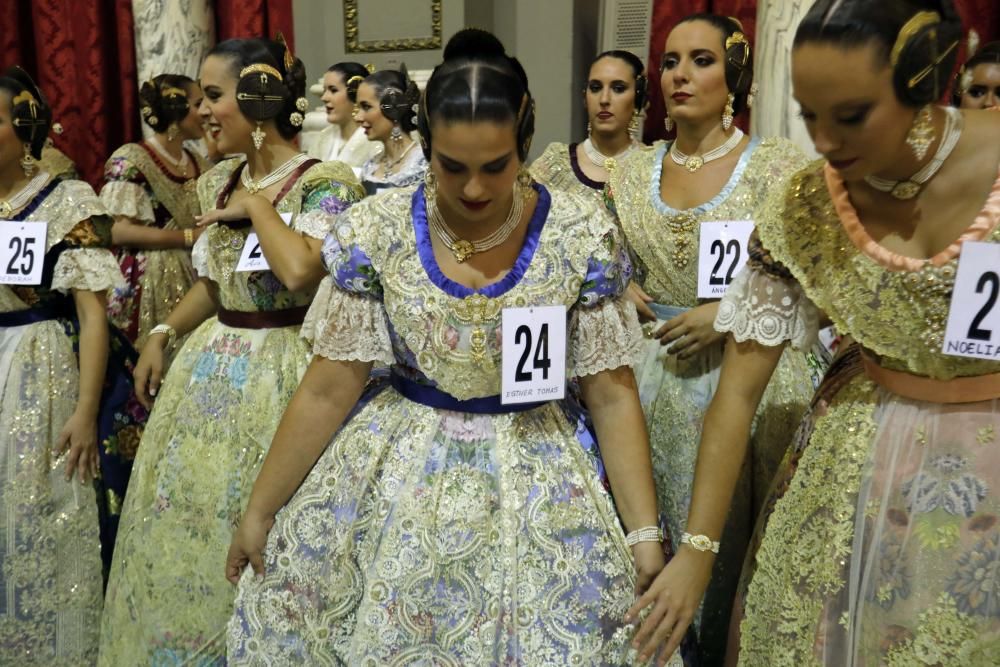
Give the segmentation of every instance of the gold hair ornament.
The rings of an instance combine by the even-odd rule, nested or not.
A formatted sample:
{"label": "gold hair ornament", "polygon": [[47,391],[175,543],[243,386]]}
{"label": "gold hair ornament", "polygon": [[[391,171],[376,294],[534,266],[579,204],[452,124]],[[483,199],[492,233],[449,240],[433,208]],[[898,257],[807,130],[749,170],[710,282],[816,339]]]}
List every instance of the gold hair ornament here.
{"label": "gold hair ornament", "polygon": [[284,53],[283,62],[286,72],[290,72],[294,65],[295,58],[286,40],[281,32],[279,31],[276,36],[276,40],[284,49]]}
{"label": "gold hair ornament", "polygon": [[745,67],[748,61],[750,52],[750,45],[744,33],[740,32],[735,32],[726,38],[725,45],[726,52],[732,47],[742,43],[745,47],[743,50],[743,61],[738,63],[741,67]]}
{"label": "gold hair ornament", "polygon": [[256,63],[245,67],[240,72],[239,77],[242,78],[250,74],[257,73],[274,76],[279,80],[283,82],[283,78],[280,72],[272,66],[265,63]]}

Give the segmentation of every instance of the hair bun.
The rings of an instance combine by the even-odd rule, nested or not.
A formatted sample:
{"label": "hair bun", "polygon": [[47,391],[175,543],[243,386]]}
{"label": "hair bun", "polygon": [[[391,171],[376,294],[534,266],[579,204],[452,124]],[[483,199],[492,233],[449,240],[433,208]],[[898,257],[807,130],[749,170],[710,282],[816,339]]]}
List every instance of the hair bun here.
{"label": "hair bun", "polygon": [[492,58],[506,58],[506,52],[502,43],[492,34],[484,30],[476,28],[466,28],[454,34],[447,43],[443,53],[444,61],[463,58],[475,59]]}

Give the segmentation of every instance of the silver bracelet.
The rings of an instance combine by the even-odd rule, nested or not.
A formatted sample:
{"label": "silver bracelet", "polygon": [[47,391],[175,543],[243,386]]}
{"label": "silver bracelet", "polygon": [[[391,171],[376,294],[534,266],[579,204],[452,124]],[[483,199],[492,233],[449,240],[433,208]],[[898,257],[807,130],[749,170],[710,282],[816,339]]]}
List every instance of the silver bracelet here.
{"label": "silver bracelet", "polygon": [[632,531],[626,535],[626,544],[631,547],[640,542],[663,542],[663,532],[658,526],[648,526]]}
{"label": "silver bracelet", "polygon": [[681,543],[689,545],[696,550],[703,552],[709,551],[718,555],[720,547],[720,542],[711,540],[707,535],[693,535],[686,532],[681,535]]}
{"label": "silver bracelet", "polygon": [[167,338],[166,348],[173,346],[177,336],[176,331],[172,326],[162,323],[153,327],[148,334],[149,337],[155,334],[165,334]]}

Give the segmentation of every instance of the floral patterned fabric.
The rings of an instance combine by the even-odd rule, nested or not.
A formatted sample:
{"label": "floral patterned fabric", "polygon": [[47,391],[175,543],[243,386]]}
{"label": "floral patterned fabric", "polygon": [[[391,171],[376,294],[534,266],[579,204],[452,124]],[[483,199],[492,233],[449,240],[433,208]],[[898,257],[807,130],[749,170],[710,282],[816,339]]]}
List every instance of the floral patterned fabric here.
{"label": "floral patterned fabric", "polygon": [[[22,312],[48,310],[51,319],[0,327],[0,513],[2,520],[0,546],[0,665],[49,666],[92,664],[97,658],[97,629],[102,602],[102,563],[96,487],[63,479],[67,456],[54,451],[58,435],[76,407],[79,388],[78,361],[69,332],[74,328],[75,311],[70,290],[103,291],[123,282],[108,248],[110,223],[97,196],[85,182],[54,179],[14,218],[48,223],[42,284],[35,286],[0,285],[0,314],[10,316]],[[99,429],[103,466],[106,429]]]}
{"label": "floral patterned fabric", "polygon": [[[756,219],[768,192],[806,162],[801,152],[787,140],[753,138],[742,154],[727,184],[712,200],[692,209],[676,210],[662,202],[660,193],[662,165],[671,144],[664,142],[634,152],[612,173],[606,191],[609,205],[615,210],[637,264],[636,281],[655,300],[660,319],[645,326],[650,333],[681,312],[708,301],[697,299],[698,252],[701,222]],[[723,657],[732,601],[755,518],[813,388],[805,354],[786,350],[756,416],[747,465],[738,484],[698,624],[698,641],[705,664],[719,664]],[[672,541],[678,545],[688,514],[703,417],[717,387],[723,352],[721,342],[684,361],[668,353],[657,339],[648,339],[636,375],[649,430],[658,500],[668,518]]]}
{"label": "floral patterned fabric", "polygon": [[[944,405],[900,397],[868,379],[856,351],[826,381],[796,439],[788,477],[777,489],[757,553],[748,563],[739,663],[747,665],[994,665],[1000,638],[1000,399]],[[787,192],[774,193],[756,227],[766,252],[746,283],[782,282],[781,289],[755,290],[755,301],[727,292],[729,323],[716,324],[764,344],[774,344],[771,326],[762,337],[747,323],[763,311],[791,339],[804,310],[820,308],[882,366],[940,380],[1000,372],[1000,362],[946,356],[940,351],[959,255],[933,262],[914,260],[917,270],[908,269],[900,256],[855,245],[833,203],[850,206],[848,194],[833,172],[817,163],[795,175]],[[1000,177],[975,225],[982,240],[1000,243]]]}
{"label": "floral patterned fabric", "polygon": [[[572,400],[550,402],[519,413],[483,414],[438,409],[409,400],[393,387],[370,392],[330,444],[293,498],[278,514],[266,548],[266,577],[258,582],[249,571],[240,582],[235,615],[228,628],[231,664],[406,664],[428,660],[440,665],[525,664],[631,664],[635,657],[629,646],[632,630],[621,621],[633,599],[634,569],[612,502],[601,483],[595,443]],[[631,363],[640,337],[634,309],[620,299],[632,271],[613,222],[593,201],[539,187],[539,201],[522,250],[510,272],[498,282],[475,291],[448,279],[438,267],[431,245],[421,186],[370,198],[341,217],[323,252],[331,276],[310,317],[317,352],[334,360],[393,359],[392,373],[462,400],[495,396],[500,390],[501,311],[502,307],[563,304],[569,309],[567,356],[570,374],[588,375]]]}
{"label": "floral patterned fabric", "polygon": [[[176,664],[188,661],[200,665],[225,664],[224,627],[232,611],[233,590],[221,574],[221,565],[234,528],[281,416],[309,362],[310,353],[296,326],[265,329],[247,329],[225,326],[212,316],[192,332],[174,359],[160,391],[143,438],[126,501],[102,625],[100,665]],[[234,270],[250,227],[236,228],[216,224],[206,229],[194,251],[200,274],[214,282],[221,307],[242,311],[270,311],[309,304],[316,290],[288,291],[271,271],[238,272]],[[329,230],[338,212],[364,195],[349,166],[327,162],[307,169],[276,204],[277,211],[293,213],[291,227],[301,232],[300,221],[312,220],[307,228],[316,230],[318,214]],[[198,188],[203,211],[223,205],[244,161],[230,160],[215,167],[199,180]]]}
{"label": "floral patterned fabric", "polygon": [[603,193],[604,183],[595,181],[587,177],[579,167],[576,152],[578,144],[567,145],[559,142],[553,142],[547,146],[544,152],[531,164],[530,169],[532,176],[539,182],[552,189],[559,189],[589,197],[594,197],[603,202]]}
{"label": "floral patterned fabric", "polygon": [[[210,166],[202,155],[186,150],[194,174],[186,180],[171,173],[152,149],[145,144],[128,144],[115,151],[105,166],[105,183],[100,195],[110,215],[127,218],[135,223],[171,230],[186,229],[194,226],[194,217],[199,211],[195,187],[197,177]],[[108,292],[108,311],[112,320],[138,349],[142,348],[150,329],[165,319],[195,281],[189,251],[185,249],[153,249],[119,248],[116,254],[127,286]]]}

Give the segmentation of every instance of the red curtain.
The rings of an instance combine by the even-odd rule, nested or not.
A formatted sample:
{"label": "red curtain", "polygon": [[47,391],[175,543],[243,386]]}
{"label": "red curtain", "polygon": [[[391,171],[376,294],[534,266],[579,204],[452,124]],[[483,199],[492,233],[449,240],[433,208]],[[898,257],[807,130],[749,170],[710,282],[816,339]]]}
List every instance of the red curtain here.
{"label": "red curtain", "polygon": [[236,37],[273,37],[280,31],[294,51],[292,0],[215,0],[216,33],[218,41]]}
{"label": "red curtain", "polygon": [[[966,30],[975,29],[980,38],[980,46],[992,41],[1000,40],[1000,4],[995,0],[956,0],[956,5],[963,18]],[[961,61],[965,59],[964,43]]]}
{"label": "red curtain", "polygon": [[73,158],[83,178],[96,185],[100,181],[105,159],[118,146],[138,136],[139,120],[137,111],[136,68],[133,35],[133,18],[130,0],[113,0],[109,2],[78,2],[74,0],[7,0],[0,3],[0,45],[3,67],[19,64],[32,75],[53,108],[54,119],[63,125],[65,132],[62,136],[52,135],[56,146]]}
{"label": "red curtain", "polygon": [[[708,12],[737,18],[743,25],[748,38],[753,44],[756,19],[757,0],[654,0],[649,59],[646,70],[650,73],[649,92],[650,103],[644,128],[644,141],[649,143],[667,136],[663,123],[664,117],[664,105],[660,88],[659,65],[666,39],[671,29],[684,17],[698,12]],[[748,123],[744,113],[735,122],[746,129]]]}

